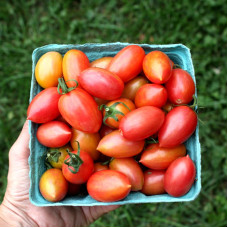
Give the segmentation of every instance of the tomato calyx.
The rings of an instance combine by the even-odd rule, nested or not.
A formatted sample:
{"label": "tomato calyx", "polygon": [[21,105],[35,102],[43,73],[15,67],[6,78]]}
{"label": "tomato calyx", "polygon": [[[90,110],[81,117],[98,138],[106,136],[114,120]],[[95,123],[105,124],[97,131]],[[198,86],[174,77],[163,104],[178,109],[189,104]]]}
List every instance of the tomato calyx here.
{"label": "tomato calyx", "polygon": [[150,138],[146,138],[145,143],[145,147],[144,145],[145,149],[148,145],[153,144],[157,144],[158,142],[158,140],[156,140],[152,137],[148,137]]}
{"label": "tomato calyx", "polygon": [[[73,90],[78,87],[78,82],[74,79],[67,80],[67,81],[65,82],[63,78],[59,78],[58,80],[59,84],[58,82],[58,88],[57,86],[58,93],[62,95],[67,93]],[[66,83],[67,82],[69,81],[74,81],[76,84],[77,85],[73,87],[69,87],[69,89],[66,84]]]}
{"label": "tomato calyx", "polygon": [[196,109],[196,108],[198,105],[197,99],[195,95],[193,95],[193,104],[191,105],[183,104],[177,105],[173,105],[174,107],[183,106],[187,106],[192,109]]}
{"label": "tomato calyx", "polygon": [[111,159],[103,162],[100,162],[101,165],[109,165],[109,163],[115,158],[112,157]]}
{"label": "tomato calyx", "polygon": [[49,148],[49,150],[48,150],[46,158],[48,162],[53,161],[57,163],[61,154],[61,152],[57,149],[59,148]]}

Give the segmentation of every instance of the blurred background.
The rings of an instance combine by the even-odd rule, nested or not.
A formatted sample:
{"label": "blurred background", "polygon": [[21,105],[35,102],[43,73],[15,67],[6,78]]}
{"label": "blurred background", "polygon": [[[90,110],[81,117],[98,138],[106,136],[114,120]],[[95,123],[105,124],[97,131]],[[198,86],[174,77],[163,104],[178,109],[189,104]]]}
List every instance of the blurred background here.
{"label": "blurred background", "polygon": [[17,137],[26,118],[26,110],[28,105],[31,75],[31,53],[37,47],[51,43],[66,44],[81,44],[91,42],[119,42],[161,44],[182,43],[191,49],[197,84],[200,123],[200,138],[202,153],[202,190],[199,196],[195,201],[186,203],[170,203],[131,205],[123,206],[115,211],[102,217],[90,226],[226,226],[227,216],[227,142],[226,137],[227,121],[227,92],[226,88],[227,76],[226,61],[227,45],[226,41],[227,35],[226,0],[206,0],[202,1],[182,0],[171,1],[151,0],[138,1],[90,0],[75,1],[71,0],[54,0],[46,1],[26,0],[8,1],[0,0],[0,7],[0,153],[0,201],[2,201],[6,186],[8,166],[8,150]]}

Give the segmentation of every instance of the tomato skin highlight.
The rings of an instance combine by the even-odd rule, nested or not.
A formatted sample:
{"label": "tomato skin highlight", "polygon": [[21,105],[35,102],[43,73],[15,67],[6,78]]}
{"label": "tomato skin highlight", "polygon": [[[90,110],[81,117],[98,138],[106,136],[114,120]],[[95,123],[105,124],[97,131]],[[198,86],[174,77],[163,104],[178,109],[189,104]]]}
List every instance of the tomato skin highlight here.
{"label": "tomato skin highlight", "polygon": [[194,162],[193,162],[189,156],[188,154],[187,156],[176,159],[174,162],[173,161],[167,170],[164,179],[164,186],[167,193],[175,197],[179,197],[184,195],[189,191],[193,184],[195,179],[196,174],[196,170]]}
{"label": "tomato skin highlight", "polygon": [[108,165],[104,165],[100,162],[98,162],[94,164],[94,172],[96,172],[104,170],[108,170],[109,169]]}
{"label": "tomato skin highlight", "polygon": [[43,173],[43,174],[40,179],[39,184],[39,186],[40,192],[45,199],[51,202],[56,202],[60,201],[66,196],[68,189],[68,183],[64,177],[61,170],[53,168],[54,169],[49,169]]}
{"label": "tomato skin highlight", "polygon": [[36,65],[35,70],[35,76],[38,83],[42,88],[45,88],[54,87],[58,85],[58,78],[62,77],[62,56],[60,53],[52,51],[53,52],[48,52],[41,56]]}
{"label": "tomato skin highlight", "polygon": [[159,147],[159,144],[157,143],[151,148],[150,146],[145,149],[142,154],[139,162],[141,163],[145,166],[151,169],[158,170],[160,170],[167,169],[170,164],[179,157],[182,157],[186,155],[186,147],[182,144],[178,146],[170,148],[167,148]]}
{"label": "tomato skin highlight", "polygon": [[181,104],[187,104],[191,102],[193,98],[193,96],[195,92],[195,85],[193,80],[189,73],[187,71],[180,69],[173,69],[171,76],[167,83],[165,85],[166,88],[168,93],[169,100],[174,104],[180,105]]}
{"label": "tomato skin highlight", "polygon": [[90,67],[96,67],[100,68],[107,69],[107,68],[110,63],[110,61],[114,58],[112,57],[104,57],[100,58],[91,62]]}
{"label": "tomato skin highlight", "polygon": [[144,184],[142,190],[140,191],[146,195],[156,195],[165,193],[164,185],[164,181],[165,171],[163,170],[148,170],[144,172]]}
{"label": "tomato skin highlight", "polygon": [[98,132],[102,123],[102,115],[100,111],[98,110],[98,106],[91,95],[90,96],[87,92],[80,88],[76,88],[76,89],[68,93],[61,96],[58,104],[59,110],[64,119],[74,128],[79,130],[82,131],[90,133],[94,133]]}
{"label": "tomato skin highlight", "polygon": [[71,130],[69,127],[69,126],[62,122],[58,121],[51,121],[47,123],[45,123],[43,124],[38,127],[36,135],[37,136],[37,140],[44,146],[52,148],[61,147],[67,144],[70,140],[72,135]]}
{"label": "tomato skin highlight", "polygon": [[185,142],[194,132],[196,128],[197,124],[197,116],[195,112],[190,108],[186,106],[180,106],[172,109],[166,116],[164,123],[158,133],[158,139],[160,148],[161,147],[174,147],[179,145]]}
{"label": "tomato skin highlight", "polygon": [[152,82],[156,84],[162,84],[168,81],[171,76],[172,68],[172,64],[170,61],[169,57],[164,53],[160,51],[153,51],[146,55],[145,59],[144,57],[143,66],[143,70],[145,74],[146,77]]}
{"label": "tomato skin highlight", "polygon": [[[92,159],[88,153],[84,151],[81,150],[80,153],[80,158],[81,158],[83,162],[79,169],[79,171],[75,174],[71,172],[68,168],[68,164],[67,166],[64,162],[63,164],[62,169],[63,174],[67,181],[68,181],[73,184],[82,184],[87,182],[87,181],[94,171],[94,164]],[[69,157],[69,155],[67,155],[65,159],[65,162]],[[72,153],[77,154],[77,151],[73,151]],[[74,169],[72,166],[71,169]]]}
{"label": "tomato skin highlight", "polygon": [[101,170],[103,171],[96,172],[90,177],[87,183],[87,190],[90,196],[94,199],[98,201],[105,202],[113,202],[118,201],[125,198],[130,192],[131,188],[131,185],[129,180],[128,177],[121,173],[117,171],[111,170]]}
{"label": "tomato skin highlight", "polygon": [[152,135],[158,131],[164,122],[165,116],[164,112],[160,109],[156,107],[150,106],[145,106],[134,110],[130,112],[123,117],[120,122],[119,128],[122,132],[123,135],[126,139],[135,141],[144,139]]}
{"label": "tomato skin highlight", "polygon": [[67,81],[73,79],[77,81],[78,83],[78,77],[81,72],[86,69],[90,67],[90,63],[88,58],[86,55],[86,54],[79,50],[74,49],[67,51],[63,58],[63,75],[65,80],[68,87],[72,87],[76,86],[76,83],[73,81]]}
{"label": "tomato skin highlight", "polygon": [[27,119],[31,120],[32,122],[39,123],[44,123],[48,122],[57,118],[60,114],[58,107],[58,103],[59,99],[61,96],[58,92],[56,87],[52,87],[43,90],[35,96],[29,105],[28,109],[27,110]]}
{"label": "tomato skin highlight", "polygon": [[142,66],[143,60],[145,56],[145,51],[140,46],[136,45],[129,45],[118,52],[113,58],[110,63],[108,67],[108,70],[114,73],[120,77],[124,82],[126,82],[132,79],[138,75],[142,70]]}
{"label": "tomato skin highlight", "polygon": [[110,162],[109,166],[111,170],[115,170],[120,172],[126,175],[129,179],[131,183],[131,190],[133,191],[137,191],[141,190],[144,182],[144,178],[142,170],[138,163],[132,158],[115,158]]}
{"label": "tomato skin highlight", "polygon": [[154,106],[160,108],[166,104],[167,99],[168,95],[166,90],[162,85],[152,84],[145,84],[138,90],[135,97],[135,101],[136,107],[150,106]]}
{"label": "tomato skin highlight", "polygon": [[99,68],[93,67],[95,68],[89,68],[83,71],[79,76],[79,82],[83,89],[84,89],[93,96],[103,99],[107,100],[111,100],[118,99],[121,95],[123,91],[124,87],[124,84],[122,80],[115,74],[105,69]]}

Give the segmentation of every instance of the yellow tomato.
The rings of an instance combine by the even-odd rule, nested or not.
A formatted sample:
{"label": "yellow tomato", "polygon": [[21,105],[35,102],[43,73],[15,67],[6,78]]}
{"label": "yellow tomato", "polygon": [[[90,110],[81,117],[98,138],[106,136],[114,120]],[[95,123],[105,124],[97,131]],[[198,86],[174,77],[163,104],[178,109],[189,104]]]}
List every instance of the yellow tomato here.
{"label": "yellow tomato", "polygon": [[114,57],[105,57],[98,59],[92,62],[91,61],[90,67],[97,67],[105,69],[107,69],[107,68],[109,64],[113,58]]}

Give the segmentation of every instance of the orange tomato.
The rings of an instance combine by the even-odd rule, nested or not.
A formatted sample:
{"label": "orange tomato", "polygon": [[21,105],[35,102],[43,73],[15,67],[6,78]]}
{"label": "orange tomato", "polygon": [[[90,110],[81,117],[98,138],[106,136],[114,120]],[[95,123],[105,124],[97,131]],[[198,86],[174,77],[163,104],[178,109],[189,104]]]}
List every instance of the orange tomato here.
{"label": "orange tomato", "polygon": [[97,67],[105,69],[107,69],[108,66],[113,57],[102,57],[104,58],[100,58],[92,62],[91,61],[90,67]]}
{"label": "orange tomato", "polygon": [[94,172],[97,172],[103,170],[108,170],[109,169],[108,165],[104,165],[100,162],[98,162],[94,164]]}

